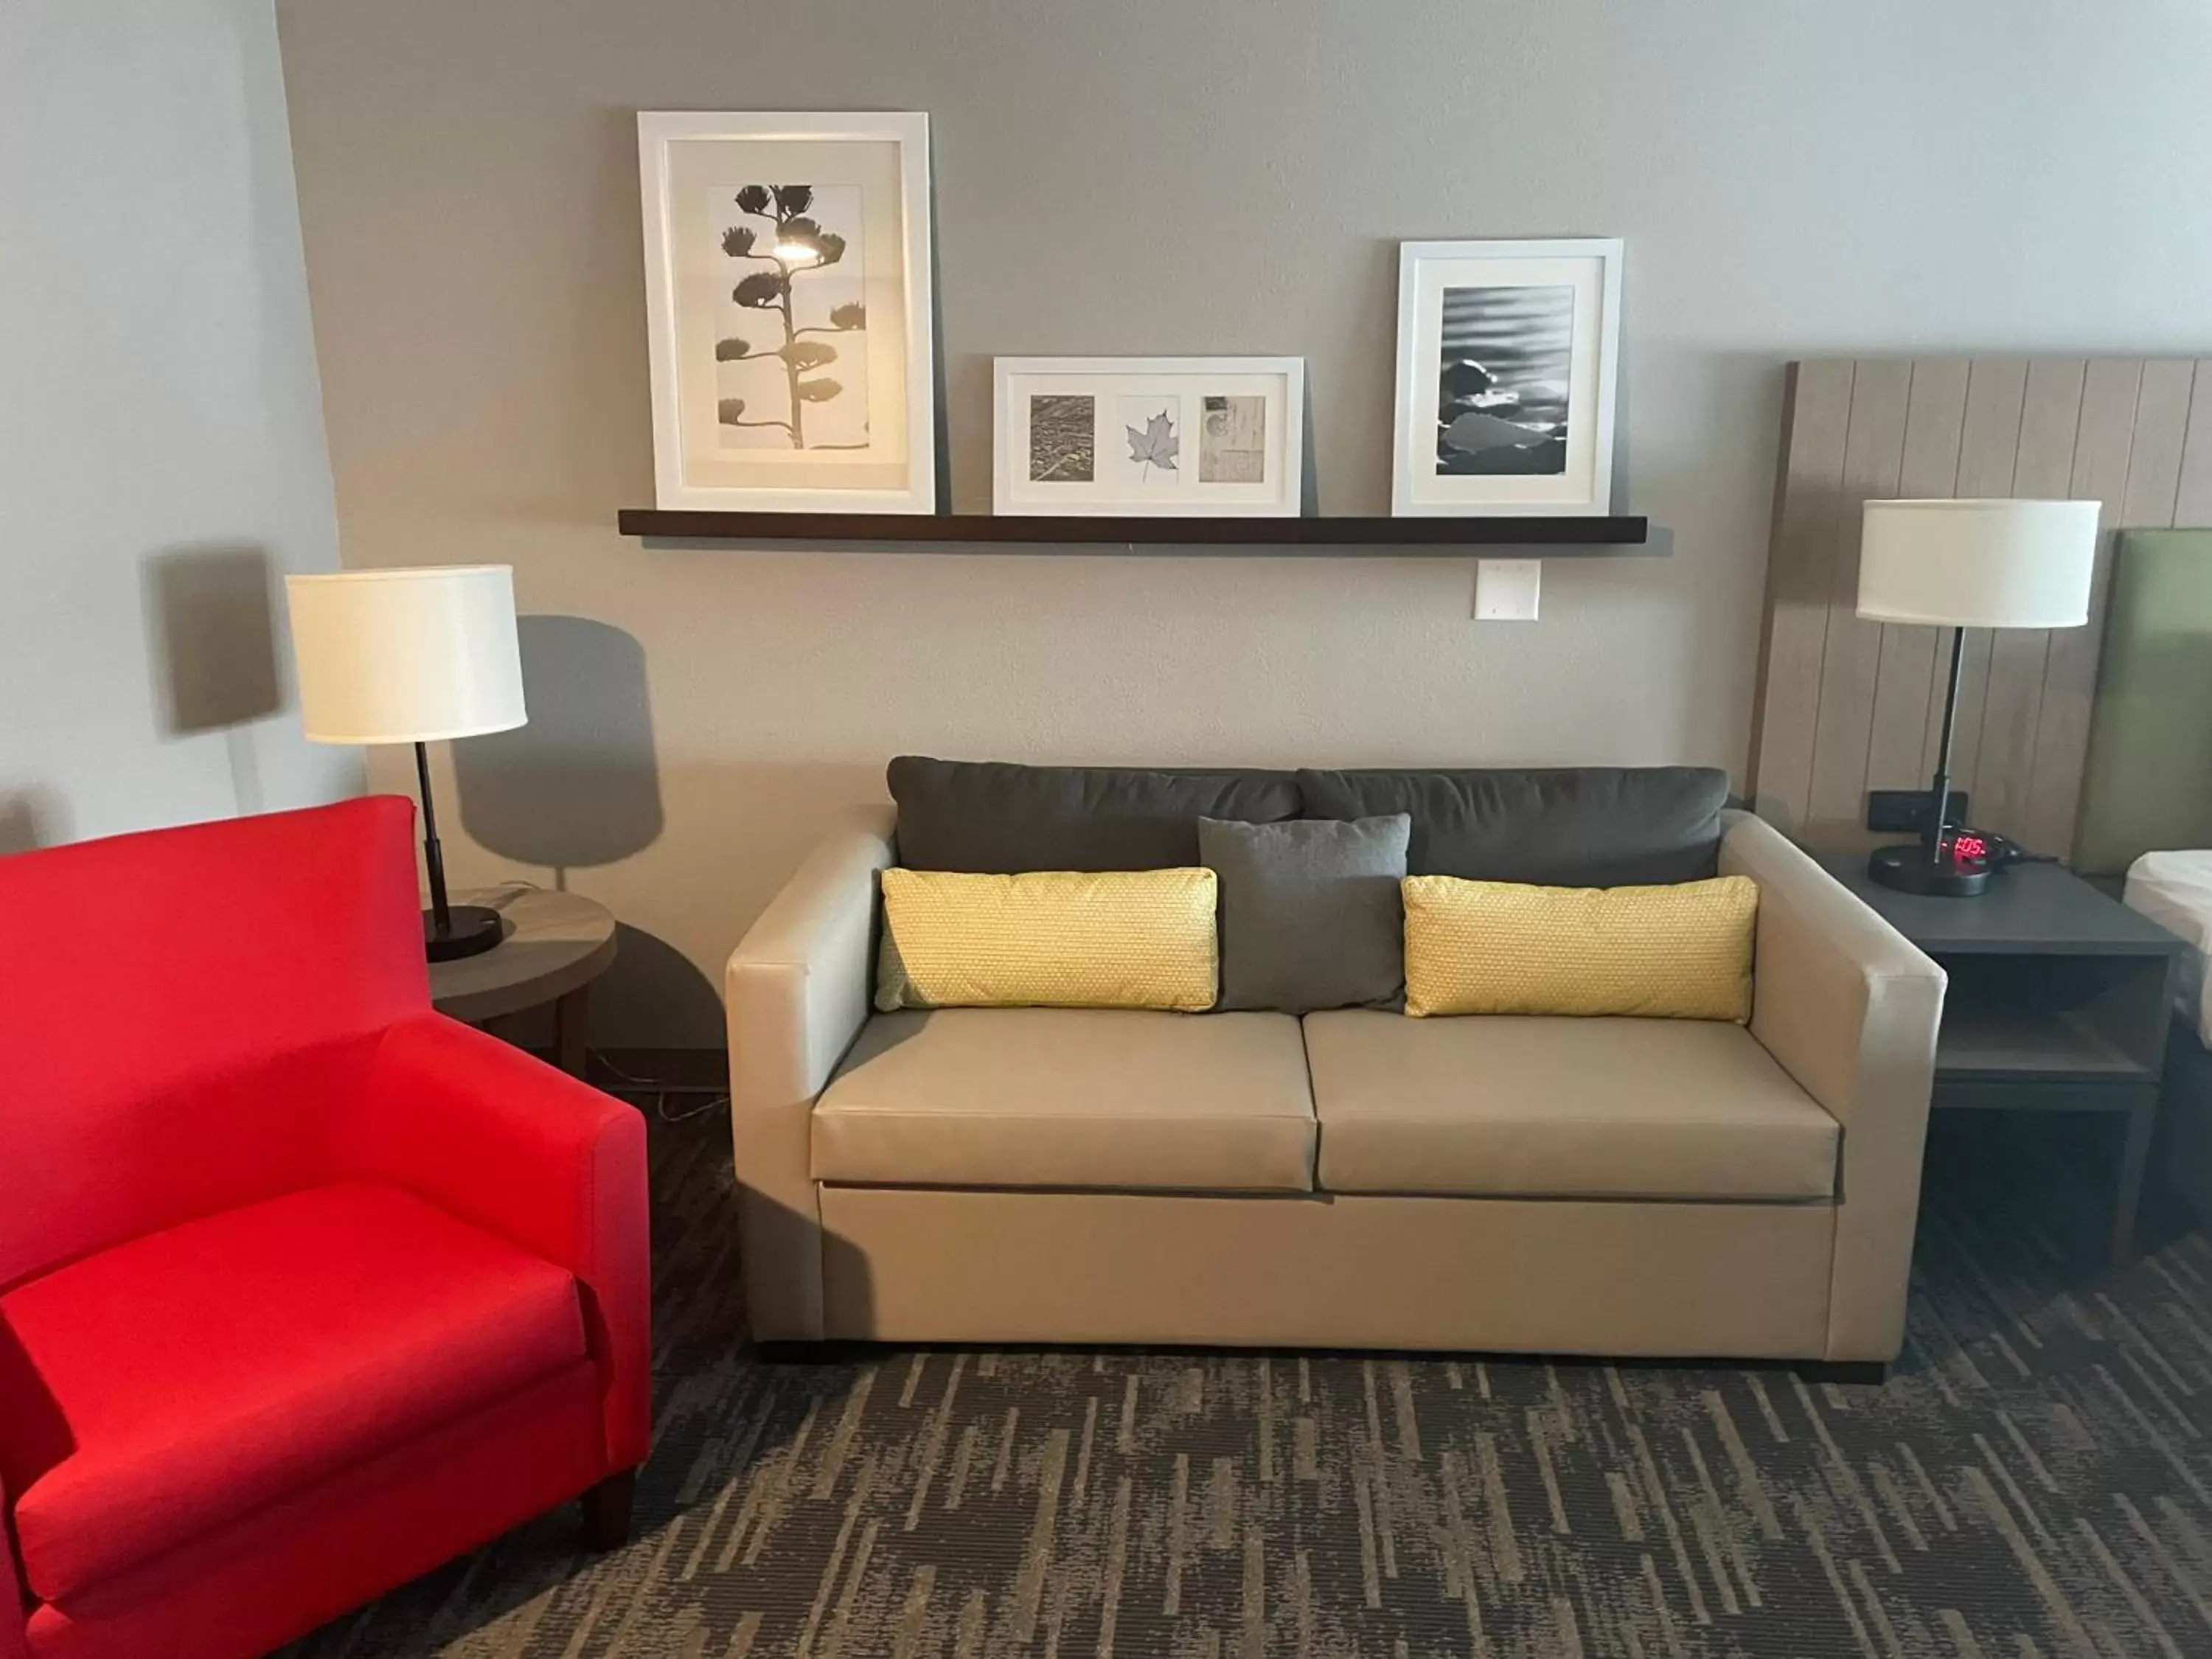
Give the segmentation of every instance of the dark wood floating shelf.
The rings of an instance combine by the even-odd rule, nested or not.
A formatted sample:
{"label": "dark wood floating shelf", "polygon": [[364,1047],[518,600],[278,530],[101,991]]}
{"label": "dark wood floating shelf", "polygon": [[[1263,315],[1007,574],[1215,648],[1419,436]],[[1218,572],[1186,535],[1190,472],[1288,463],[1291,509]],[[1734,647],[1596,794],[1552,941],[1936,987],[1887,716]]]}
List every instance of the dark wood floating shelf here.
{"label": "dark wood floating shelf", "polygon": [[792,543],[988,544],[1022,545],[1111,544],[1190,547],[1370,548],[1445,553],[1480,546],[1547,550],[1554,556],[1646,548],[1650,521],[1644,516],[1505,516],[1448,518],[1333,517],[1129,517],[798,514],[624,508],[617,515],[621,533],[656,540]]}

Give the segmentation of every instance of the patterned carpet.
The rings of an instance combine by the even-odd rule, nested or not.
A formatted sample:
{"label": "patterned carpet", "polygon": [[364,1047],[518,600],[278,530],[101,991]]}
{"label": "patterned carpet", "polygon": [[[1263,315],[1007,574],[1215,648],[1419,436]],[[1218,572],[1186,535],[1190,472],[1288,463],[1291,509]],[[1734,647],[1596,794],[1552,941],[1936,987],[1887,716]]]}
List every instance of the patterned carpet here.
{"label": "patterned carpet", "polygon": [[1790,1371],[1395,1357],[892,1351],[848,1365],[761,1366],[744,1346],[720,1114],[656,1133],[659,1392],[657,1451],[641,1481],[639,1540],[608,1558],[581,1554],[573,1511],[545,1518],[295,1645],[295,1658],[787,1656],[1495,1656],[1497,1659],[2128,1659],[2212,1655],[2212,1245],[2202,1233],[2170,1234],[2123,1273],[2094,1267],[2112,1152],[2094,1122],[1943,1121],[1935,1139],[1905,1360],[1886,1388],[1804,1384]]}

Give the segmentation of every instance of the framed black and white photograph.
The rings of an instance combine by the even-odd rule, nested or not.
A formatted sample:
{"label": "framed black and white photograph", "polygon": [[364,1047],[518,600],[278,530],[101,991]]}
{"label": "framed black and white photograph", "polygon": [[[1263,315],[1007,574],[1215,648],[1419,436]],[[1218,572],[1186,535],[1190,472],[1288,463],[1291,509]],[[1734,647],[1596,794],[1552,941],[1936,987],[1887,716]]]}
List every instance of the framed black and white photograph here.
{"label": "framed black and white photograph", "polygon": [[1304,455],[1304,363],[1297,358],[1039,358],[995,359],[994,511],[1000,515],[1295,516],[1301,511]]}
{"label": "framed black and white photograph", "polygon": [[796,512],[931,513],[937,505],[927,115],[917,113],[646,113],[638,115],[657,499],[659,507]]}
{"label": "framed black and white photograph", "polygon": [[1610,511],[1622,247],[1617,239],[1560,240],[1410,242],[1401,246],[1393,511],[1395,515],[1604,514]]}

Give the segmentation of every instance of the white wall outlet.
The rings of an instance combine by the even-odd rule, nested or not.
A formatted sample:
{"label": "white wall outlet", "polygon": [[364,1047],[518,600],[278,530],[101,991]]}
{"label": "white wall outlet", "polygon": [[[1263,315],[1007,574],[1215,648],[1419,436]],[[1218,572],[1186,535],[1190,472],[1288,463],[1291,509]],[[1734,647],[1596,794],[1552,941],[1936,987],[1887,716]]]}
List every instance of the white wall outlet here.
{"label": "white wall outlet", "polygon": [[1538,619],[1542,563],[1540,560],[1484,560],[1478,561],[1474,615],[1476,620],[1533,622]]}

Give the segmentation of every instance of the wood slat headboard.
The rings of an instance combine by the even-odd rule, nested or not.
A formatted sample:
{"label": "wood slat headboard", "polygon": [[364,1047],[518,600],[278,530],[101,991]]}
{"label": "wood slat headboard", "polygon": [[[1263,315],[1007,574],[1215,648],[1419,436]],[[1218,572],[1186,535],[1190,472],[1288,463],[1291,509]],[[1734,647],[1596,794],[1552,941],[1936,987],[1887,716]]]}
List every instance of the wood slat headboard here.
{"label": "wood slat headboard", "polygon": [[1811,360],[1790,366],[1749,772],[1755,810],[1810,847],[1859,848],[1877,840],[1862,828],[1869,789],[1925,787],[1933,768],[1944,692],[1938,629],[1863,622],[1855,616],[1859,507],[1866,499],[2004,496],[2099,499],[2105,507],[2089,625],[2069,630],[1968,630],[1954,761],[1954,787],[1970,792],[1973,821],[2036,850],[2070,857],[2075,851],[2114,530],[2212,525],[2212,359],[1973,357]]}

